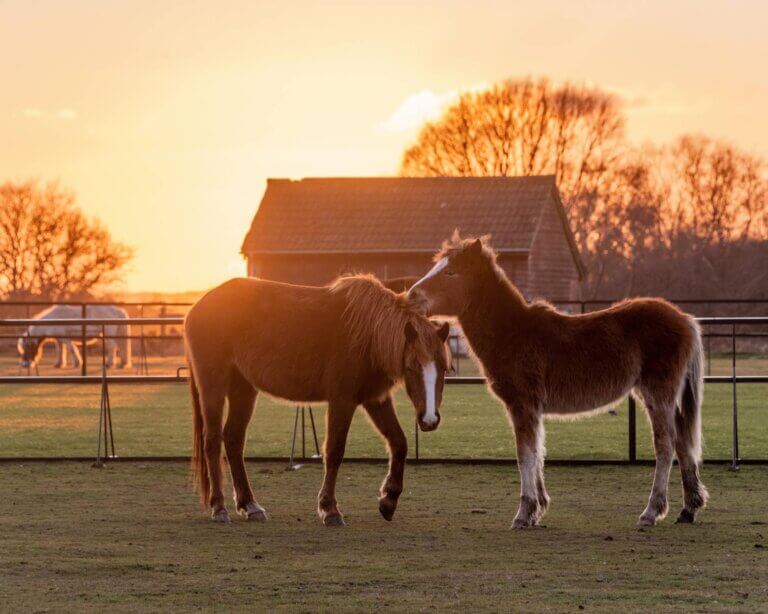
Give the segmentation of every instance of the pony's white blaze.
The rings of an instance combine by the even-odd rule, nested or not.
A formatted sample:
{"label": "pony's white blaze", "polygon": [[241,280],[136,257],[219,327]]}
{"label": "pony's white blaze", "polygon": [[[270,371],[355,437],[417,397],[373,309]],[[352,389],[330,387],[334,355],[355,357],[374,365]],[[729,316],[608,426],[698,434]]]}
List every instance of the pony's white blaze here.
{"label": "pony's white blaze", "polygon": [[425,388],[426,407],[423,421],[427,426],[432,426],[437,422],[436,409],[436,395],[435,395],[437,376],[437,372],[434,361],[424,366],[423,372],[423,376]]}
{"label": "pony's white blaze", "polygon": [[407,298],[412,298],[412,291],[425,281],[433,277],[445,268],[448,264],[448,258],[443,258],[437,262],[428,273],[416,282],[410,289],[407,294]]}

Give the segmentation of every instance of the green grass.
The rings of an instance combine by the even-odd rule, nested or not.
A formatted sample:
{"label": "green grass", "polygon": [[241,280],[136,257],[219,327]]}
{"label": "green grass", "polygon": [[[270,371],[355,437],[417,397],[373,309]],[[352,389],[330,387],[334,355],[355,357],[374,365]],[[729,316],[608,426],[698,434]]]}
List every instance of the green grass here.
{"label": "green grass", "polygon": [[[0,385],[0,457],[25,457],[88,456],[95,453],[99,398],[99,386]],[[123,456],[189,455],[191,447],[191,421],[187,388],[179,384],[137,386],[112,385],[111,393],[117,453]],[[513,458],[515,453],[513,435],[502,406],[482,385],[453,385],[446,388],[442,409],[443,421],[438,431],[420,435],[420,454],[426,458]],[[627,403],[618,408],[618,416],[604,414],[573,422],[548,421],[547,426],[548,458],[567,459],[625,459],[627,455]],[[247,453],[254,456],[288,456],[294,413],[292,407],[261,395],[249,433]],[[765,458],[768,454],[768,417],[765,400],[768,395],[768,385],[746,384],[738,387],[741,458]],[[705,458],[729,458],[731,449],[731,387],[724,385],[707,385],[705,392],[704,416]],[[385,453],[382,443],[359,409],[349,437],[348,454],[352,456],[382,457]],[[400,390],[396,398],[401,421],[409,437],[411,454],[415,449],[413,408]],[[649,430],[643,411],[638,411],[638,457],[653,458]],[[319,433],[322,438],[324,407],[319,405],[316,412]]]}
{"label": "green grass", "polygon": [[[95,452],[100,386],[0,385],[0,456],[88,456]],[[190,450],[191,423],[186,385],[111,386],[111,395],[117,451],[122,456],[188,455]],[[447,387],[442,409],[443,422],[436,432],[420,436],[421,457],[465,458],[514,458],[514,440],[501,404],[481,385],[454,385]],[[573,422],[547,422],[549,458],[563,459],[625,459],[627,455],[627,403],[618,407],[619,416],[605,414]],[[247,453],[256,456],[287,456],[294,416],[292,407],[261,395],[249,434]],[[768,395],[768,384],[745,384],[738,387],[740,450],[742,458],[765,458],[768,454],[768,417],[765,399]],[[731,387],[727,385],[705,386],[704,423],[705,458],[728,458],[731,453]],[[356,456],[383,457],[384,447],[359,410],[351,431],[348,454]],[[738,373],[768,374],[768,357],[760,355],[738,355]],[[397,400],[401,421],[410,439],[411,453],[415,451],[412,407],[403,393],[398,391]],[[648,426],[641,409],[638,420],[638,457],[653,458]],[[149,365],[151,374],[173,373],[183,360],[181,356],[153,357]],[[711,373],[721,375],[730,373],[730,356],[713,354]],[[18,374],[17,360],[7,355],[0,360],[0,372]],[[463,358],[460,368],[461,375],[476,375],[479,371],[471,361]],[[40,373],[63,373],[52,368],[52,356],[46,356]],[[322,437],[324,407],[317,407],[318,429]],[[92,369],[98,370],[97,361],[92,357]],[[76,374],[75,369],[66,369],[64,374]]]}
{"label": "green grass", "polygon": [[343,465],[337,494],[350,526],[340,530],[322,528],[313,511],[322,471],[318,465],[287,473],[277,464],[248,465],[258,499],[271,513],[270,523],[247,523],[238,519],[226,526],[211,524],[198,512],[183,463],[112,464],[99,472],[82,463],[0,464],[0,482],[3,486],[3,513],[0,517],[0,602],[2,611],[271,611],[453,610],[534,611],[703,611],[712,612],[768,610],[768,490],[768,467],[745,467],[737,474],[720,467],[705,467],[703,477],[713,497],[697,525],[673,525],[673,515],[680,505],[679,478],[675,470],[671,486],[671,517],[650,531],[633,528],[651,485],[650,467],[550,467],[546,473],[553,504],[542,529],[510,531],[519,485],[512,467],[430,465],[407,467],[406,488],[394,522],[386,523],[378,515],[375,496],[385,469],[382,465]]}

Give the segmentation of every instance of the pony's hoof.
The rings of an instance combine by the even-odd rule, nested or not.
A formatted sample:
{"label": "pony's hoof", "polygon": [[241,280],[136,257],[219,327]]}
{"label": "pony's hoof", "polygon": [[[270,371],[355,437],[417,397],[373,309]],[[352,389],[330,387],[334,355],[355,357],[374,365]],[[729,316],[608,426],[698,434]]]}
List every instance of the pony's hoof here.
{"label": "pony's hoof", "polygon": [[512,529],[524,529],[529,528],[533,525],[532,520],[529,519],[515,518],[511,526]]}
{"label": "pony's hoof", "polygon": [[223,508],[216,511],[213,511],[211,517],[212,521],[220,523],[230,523],[231,521],[230,516],[228,512],[225,508]]}
{"label": "pony's hoof", "polygon": [[267,521],[269,517],[265,509],[254,501],[251,501],[243,508],[240,511],[246,514],[248,521],[255,521],[262,522]]}
{"label": "pony's hoof", "polygon": [[688,524],[693,523],[695,518],[694,513],[684,508],[680,513],[676,521],[676,524]]}
{"label": "pony's hoof", "polygon": [[340,514],[333,514],[333,515],[324,516],[323,523],[326,527],[342,527],[347,526],[343,518]]}
{"label": "pony's hoof", "polygon": [[262,510],[248,513],[247,518],[248,521],[265,522],[269,520],[269,517],[266,510]]}
{"label": "pony's hoof", "polygon": [[379,511],[383,518],[387,521],[392,521],[396,508],[397,504],[396,500],[389,499],[388,497],[382,497],[379,501]]}
{"label": "pony's hoof", "polygon": [[656,525],[656,517],[643,515],[638,520],[636,524],[639,528],[646,527],[652,527]]}

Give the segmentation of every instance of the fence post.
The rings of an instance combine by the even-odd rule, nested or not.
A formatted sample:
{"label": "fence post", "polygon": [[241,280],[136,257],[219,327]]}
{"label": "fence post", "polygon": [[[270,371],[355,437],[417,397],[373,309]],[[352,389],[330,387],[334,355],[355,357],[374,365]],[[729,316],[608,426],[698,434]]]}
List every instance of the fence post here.
{"label": "fence post", "polygon": [[[81,331],[81,376],[87,376],[87,334],[86,325],[83,323]],[[87,307],[85,302],[81,306],[81,318],[86,320],[87,314]]]}
{"label": "fence post", "polygon": [[739,470],[739,452],[738,429],[737,389],[736,372],[736,324],[732,324],[732,460],[731,469],[735,471]]}
{"label": "fence post", "polygon": [[[161,325],[160,334],[161,339],[160,342],[160,355],[164,357],[166,356],[166,347],[165,343],[166,329],[165,323]],[[160,317],[166,317],[167,312],[166,310],[166,306],[162,304],[160,311]]]}
{"label": "fence post", "polygon": [[635,463],[637,459],[636,446],[636,402],[633,396],[630,395],[628,399],[628,458],[630,463]]}

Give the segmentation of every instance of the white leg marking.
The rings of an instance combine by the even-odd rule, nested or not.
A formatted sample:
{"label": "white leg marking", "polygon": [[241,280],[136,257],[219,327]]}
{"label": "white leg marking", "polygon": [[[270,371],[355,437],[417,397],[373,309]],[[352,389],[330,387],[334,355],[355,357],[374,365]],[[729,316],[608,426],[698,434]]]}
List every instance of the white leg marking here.
{"label": "white leg marking", "polygon": [[535,452],[525,447],[519,461],[519,469],[521,481],[521,496],[525,496],[537,501],[537,489],[536,484],[538,464],[537,463],[537,456]]}
{"label": "white leg marking", "polygon": [[425,281],[436,275],[448,265],[448,258],[443,258],[435,264],[430,271],[412,286],[408,292],[407,297],[412,298],[412,293],[415,288]]}
{"label": "white leg marking", "polygon": [[249,520],[262,521],[268,520],[268,516],[266,510],[261,506],[254,501],[250,501],[246,506],[244,512]]}
{"label": "white leg marking", "polygon": [[435,403],[435,392],[437,376],[437,372],[434,362],[430,362],[423,368],[423,376],[425,388],[426,410],[423,420],[426,425],[433,426],[437,421]]}

